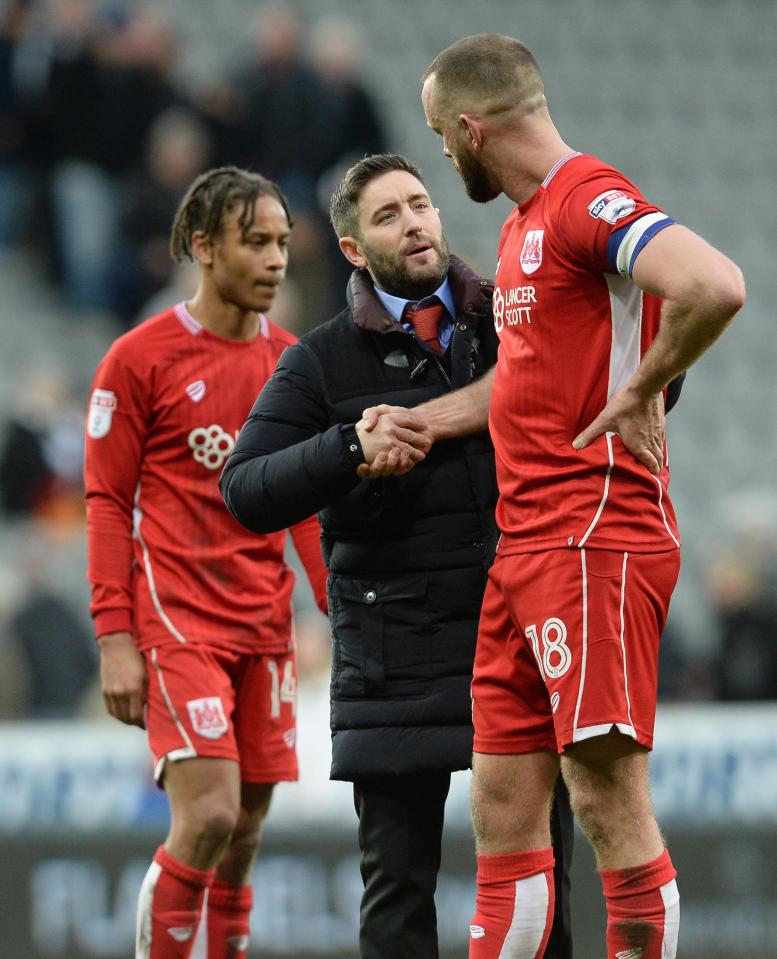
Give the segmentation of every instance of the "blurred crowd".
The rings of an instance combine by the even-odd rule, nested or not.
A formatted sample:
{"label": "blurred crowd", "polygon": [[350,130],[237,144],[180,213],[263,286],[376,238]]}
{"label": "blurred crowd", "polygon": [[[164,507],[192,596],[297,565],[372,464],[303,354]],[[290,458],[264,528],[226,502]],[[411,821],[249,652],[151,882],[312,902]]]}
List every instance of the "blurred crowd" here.
{"label": "blurred crowd", "polygon": [[291,6],[259,6],[252,29],[252,51],[226,75],[213,76],[188,89],[178,78],[182,41],[175,24],[153,8],[134,3],[97,4],[91,0],[7,0],[0,25],[0,245],[33,244],[44,260],[46,275],[74,310],[105,312],[125,327],[136,321],[151,298],[174,279],[167,244],[170,224],[184,189],[199,172],[215,165],[234,164],[257,170],[280,183],[296,217],[290,275],[298,299],[296,324],[301,330],[324,320],[341,300],[344,268],[326,220],[330,187],[353,160],[388,146],[384,123],[359,70],[363,43],[352,20],[321,18],[307,28]]}
{"label": "blurred crowd", "polygon": [[[305,22],[290,6],[259,4],[251,29],[250,52],[230,70],[189,87],[180,80],[181,26],[140,2],[98,3],[91,0],[6,0],[0,3],[0,251],[21,251],[35,263],[40,283],[55,293],[70,323],[88,315],[104,326],[107,339],[193,292],[193,270],[172,265],[168,252],[168,230],[182,193],[197,173],[219,164],[239,164],[276,179],[289,198],[295,218],[289,275],[272,318],[299,335],[340,310],[350,269],[338,249],[326,218],[331,189],[348,166],[363,155],[393,147],[385,119],[361,70],[366,44],[352,19],[321,18]],[[97,658],[87,608],[81,475],[83,414],[88,383],[71,383],[65,369],[30,361],[0,418],[0,719],[102,714],[96,675]],[[661,696],[664,700],[770,700],[777,693],[777,493],[753,492],[733,504],[724,504],[713,525],[727,536],[711,547],[700,587],[712,615],[709,642],[697,652],[689,649],[670,621],[662,651]],[[326,697],[328,632],[304,593],[297,601],[302,683]],[[5,335],[17,318],[0,319]]]}

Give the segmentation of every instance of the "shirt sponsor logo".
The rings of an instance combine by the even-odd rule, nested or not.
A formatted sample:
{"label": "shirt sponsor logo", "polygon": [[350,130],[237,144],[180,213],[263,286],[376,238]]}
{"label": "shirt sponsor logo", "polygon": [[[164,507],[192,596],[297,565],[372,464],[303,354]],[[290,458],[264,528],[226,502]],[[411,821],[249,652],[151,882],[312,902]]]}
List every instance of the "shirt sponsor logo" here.
{"label": "shirt sponsor logo", "polygon": [[520,264],[525,275],[531,275],[539,269],[542,261],[542,252],[544,229],[527,231],[520,257]]}
{"label": "shirt sponsor logo", "polygon": [[636,208],[636,201],[619,190],[611,190],[597,196],[588,206],[588,212],[594,218],[599,218],[611,224],[631,213]]}
{"label": "shirt sponsor logo", "polygon": [[205,395],[206,389],[206,385],[202,379],[198,379],[188,385],[184,390],[194,403],[199,403]]}
{"label": "shirt sponsor logo", "polygon": [[643,953],[643,949],[638,947],[638,948],[616,952],[616,959],[640,959]]}
{"label": "shirt sponsor logo", "polygon": [[95,389],[91,395],[87,424],[87,431],[89,436],[94,439],[100,439],[107,435],[111,427],[113,411],[117,408],[117,397],[113,391],[102,389]]}
{"label": "shirt sponsor logo", "polygon": [[220,469],[234,447],[236,435],[232,436],[216,423],[206,427],[197,427],[190,432],[187,441],[189,446],[192,450],[194,459],[210,470]]}
{"label": "shirt sponsor logo", "polygon": [[248,947],[250,939],[248,935],[242,934],[231,936],[227,939],[228,945],[234,950],[238,952],[245,951]]}
{"label": "shirt sponsor logo", "polygon": [[495,288],[492,305],[495,331],[501,333],[505,325],[511,327],[526,324],[531,324],[532,320],[531,314],[532,306],[536,305],[536,288],[532,285],[523,285],[503,290],[499,287]]}
{"label": "shirt sponsor logo", "polygon": [[558,691],[555,691],[551,697],[551,702],[552,712],[556,713],[558,709],[560,701],[560,695]]}
{"label": "shirt sponsor logo", "polygon": [[228,731],[228,724],[220,697],[207,697],[188,701],[187,708],[194,731],[205,739],[218,739]]}
{"label": "shirt sponsor logo", "polygon": [[285,730],[282,736],[283,741],[287,748],[291,750],[295,747],[296,741],[296,728],[292,728]]}
{"label": "shirt sponsor logo", "polygon": [[470,924],[470,934],[472,939],[477,939],[484,938],[486,934],[485,930],[481,925]]}

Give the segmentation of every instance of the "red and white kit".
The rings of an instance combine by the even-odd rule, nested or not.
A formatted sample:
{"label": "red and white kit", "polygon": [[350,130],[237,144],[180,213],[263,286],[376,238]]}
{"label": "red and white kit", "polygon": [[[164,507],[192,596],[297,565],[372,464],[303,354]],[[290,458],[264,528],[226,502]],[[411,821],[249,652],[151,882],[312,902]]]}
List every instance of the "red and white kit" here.
{"label": "red and white kit", "polygon": [[[226,510],[217,485],[220,472],[252,405],[283,351],[295,338],[262,316],[260,332],[251,341],[231,340],[214,335],[197,323],[181,303],[117,339],[95,373],[87,425],[85,474],[89,537],[88,577],[92,585],[92,613],[97,634],[131,631],[149,666],[149,732],[155,758],[182,749],[189,755],[220,755],[226,743],[239,759],[229,705],[217,689],[231,675],[237,694],[275,701],[283,688],[289,713],[277,735],[287,734],[288,774],[294,774],[292,696],[293,676],[290,603],[294,577],[283,558],[285,532],[259,536],[244,529]],[[189,696],[187,673],[178,669],[166,677],[161,665],[177,648],[203,646],[214,652],[269,656],[277,666],[265,666],[255,691],[243,673],[239,682],[224,662],[211,660],[214,669],[211,695],[199,672],[189,674],[194,695]],[[313,517],[291,531],[319,601],[324,603],[325,571],[321,560],[318,521]]]}
{"label": "red and white kit", "polygon": [[[658,642],[677,573],[680,539],[668,490],[669,466],[656,478],[627,451],[616,434],[601,436],[583,451],[574,450],[572,440],[597,417],[611,396],[628,382],[659,329],[661,301],[641,291],[630,277],[635,258],[651,238],[674,221],[644,199],[634,185],[619,172],[590,156],[574,153],[559,161],[530,199],[510,214],[501,233],[493,306],[500,346],[489,424],[495,447],[500,495],[496,517],[503,534],[497,554],[534,568],[537,579],[527,581],[509,609],[513,626],[531,660],[537,689],[522,691],[544,715],[543,729],[529,736],[538,719],[526,706],[526,729],[521,729],[520,707],[496,680],[494,656],[504,652],[505,587],[518,588],[519,572],[496,571],[499,585],[491,578],[484,606],[475,675],[476,750],[487,752],[528,751],[580,740],[614,724],[648,745],[652,740],[656,668],[640,668],[657,657]],[[658,591],[643,597],[633,558],[644,554],[659,554],[655,561]],[[477,722],[480,704],[493,720],[508,709],[510,721],[503,731]],[[591,553],[607,551],[606,573],[600,573]],[[599,589],[600,575],[609,579],[611,588]]]}

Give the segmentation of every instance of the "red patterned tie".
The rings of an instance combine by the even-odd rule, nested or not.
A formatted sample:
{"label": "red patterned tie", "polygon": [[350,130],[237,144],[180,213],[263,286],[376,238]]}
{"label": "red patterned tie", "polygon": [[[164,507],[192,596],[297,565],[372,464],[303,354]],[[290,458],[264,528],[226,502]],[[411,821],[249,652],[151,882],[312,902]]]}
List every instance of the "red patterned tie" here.
{"label": "red patterned tie", "polygon": [[442,355],[444,351],[438,339],[439,326],[446,313],[446,309],[440,301],[421,309],[412,310],[408,307],[405,314],[406,319],[412,324],[417,337],[427,343],[437,354]]}

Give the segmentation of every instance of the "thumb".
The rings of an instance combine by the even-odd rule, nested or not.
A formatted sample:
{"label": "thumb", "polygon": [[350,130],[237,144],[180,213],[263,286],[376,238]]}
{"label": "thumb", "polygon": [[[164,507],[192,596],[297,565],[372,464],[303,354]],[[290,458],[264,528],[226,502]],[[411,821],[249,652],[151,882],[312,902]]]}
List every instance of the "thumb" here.
{"label": "thumb", "polygon": [[358,425],[367,432],[369,432],[373,430],[377,424],[380,414],[377,409],[373,407],[373,408],[364,409],[361,421]]}

